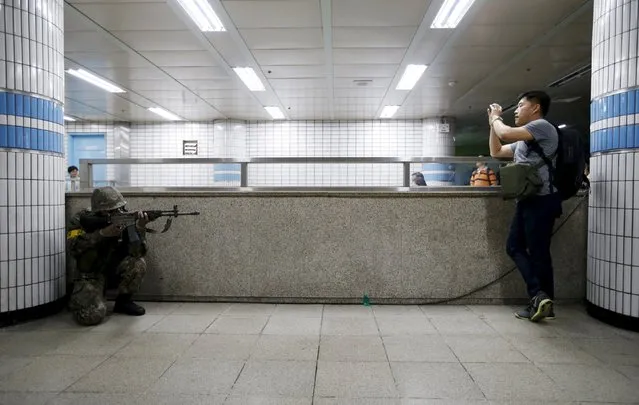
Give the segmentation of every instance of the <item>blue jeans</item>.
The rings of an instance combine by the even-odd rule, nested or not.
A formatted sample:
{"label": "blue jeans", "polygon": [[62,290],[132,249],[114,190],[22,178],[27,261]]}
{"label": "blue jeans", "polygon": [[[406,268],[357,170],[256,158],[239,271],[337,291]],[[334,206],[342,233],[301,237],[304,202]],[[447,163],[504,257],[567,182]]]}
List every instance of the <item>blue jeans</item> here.
{"label": "blue jeans", "polygon": [[561,200],[558,194],[536,196],[517,202],[515,214],[511,226],[507,242],[507,252],[516,264],[526,284],[528,296],[532,298],[542,291],[554,299],[554,279],[551,255],[550,251],[551,239],[555,219],[562,214]]}

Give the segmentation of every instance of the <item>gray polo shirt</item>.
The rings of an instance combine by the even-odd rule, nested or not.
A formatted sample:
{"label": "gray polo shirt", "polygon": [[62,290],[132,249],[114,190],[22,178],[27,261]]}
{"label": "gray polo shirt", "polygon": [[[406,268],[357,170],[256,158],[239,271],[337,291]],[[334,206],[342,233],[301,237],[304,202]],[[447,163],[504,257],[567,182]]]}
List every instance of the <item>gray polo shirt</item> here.
{"label": "gray polo shirt", "polygon": [[[524,126],[531,134],[535,140],[541,147],[545,155],[548,157],[555,153],[558,146],[558,136],[557,131],[554,126],[544,119],[539,119],[529,123]],[[533,149],[528,151],[529,148],[525,141],[519,141],[509,145],[514,153],[514,163],[527,163],[532,165],[536,165],[543,160],[539,154]],[[540,177],[544,183],[538,194],[543,195],[550,194],[549,169],[545,163],[539,170]],[[556,163],[556,156],[552,160],[554,166]]]}

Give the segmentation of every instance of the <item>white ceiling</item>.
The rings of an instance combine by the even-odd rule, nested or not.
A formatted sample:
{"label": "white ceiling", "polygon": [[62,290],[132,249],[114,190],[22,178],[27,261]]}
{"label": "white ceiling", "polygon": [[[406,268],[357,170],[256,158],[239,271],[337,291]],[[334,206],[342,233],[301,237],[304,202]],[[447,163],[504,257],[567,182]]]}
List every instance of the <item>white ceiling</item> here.
{"label": "white ceiling", "polygon": [[[434,30],[429,27],[443,0],[208,0],[226,27],[226,32],[201,33],[174,0],[66,0],[65,5],[65,64],[67,69],[82,67],[106,78],[127,90],[122,94],[109,94],[67,74],[66,85],[66,113],[84,120],[148,121],[160,119],[145,108],[160,106],[188,120],[207,120],[225,118],[252,119],[271,119],[262,106],[279,105],[289,119],[377,119],[384,105],[402,105],[394,118],[419,118],[448,114],[470,122],[482,119],[487,104],[494,101],[509,105],[518,93],[535,88],[546,89],[555,98],[582,97],[574,104],[557,104],[553,111],[574,120],[586,120],[591,81],[586,77],[559,88],[546,88],[549,84],[591,61],[592,0],[477,0],[459,27],[453,30]],[[395,87],[406,64],[426,64],[430,66],[413,91],[396,91]],[[266,84],[266,92],[250,92],[230,69],[237,66],[253,66]],[[366,80],[367,86],[357,86],[354,80]]]}

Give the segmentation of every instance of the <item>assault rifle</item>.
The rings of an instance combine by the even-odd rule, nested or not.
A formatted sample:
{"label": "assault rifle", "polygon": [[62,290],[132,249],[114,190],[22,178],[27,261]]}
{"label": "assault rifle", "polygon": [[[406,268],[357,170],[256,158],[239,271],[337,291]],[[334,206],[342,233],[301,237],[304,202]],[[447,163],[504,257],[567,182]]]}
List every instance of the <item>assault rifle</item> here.
{"label": "assault rifle", "polygon": [[[85,231],[90,233],[104,228],[112,224],[118,226],[125,228],[132,226],[134,227],[139,218],[137,211],[125,212],[111,213],[103,216],[97,215],[83,215],[80,219],[80,224]],[[150,222],[162,217],[168,217],[163,230],[159,233],[164,233],[168,231],[172,223],[172,218],[180,216],[189,216],[200,215],[200,212],[180,212],[175,204],[172,210],[142,210],[143,214],[146,214]],[[155,233],[154,229],[148,232]]]}
{"label": "assault rifle", "polygon": [[[123,211],[102,216],[91,213],[87,215],[82,215],[80,219],[80,224],[85,231],[89,233],[97,231],[106,227],[112,224],[123,228],[122,240],[129,245],[130,254],[135,256],[140,254],[142,248],[142,244],[136,227],[136,223],[139,218],[137,211],[131,212]],[[147,215],[150,222],[162,217],[168,217],[163,229],[160,233],[164,233],[168,231],[172,223],[172,218],[180,216],[190,216],[199,215],[199,212],[180,212],[175,204],[172,210],[145,210],[141,212]],[[150,233],[157,233],[157,231],[150,229],[145,230]]]}

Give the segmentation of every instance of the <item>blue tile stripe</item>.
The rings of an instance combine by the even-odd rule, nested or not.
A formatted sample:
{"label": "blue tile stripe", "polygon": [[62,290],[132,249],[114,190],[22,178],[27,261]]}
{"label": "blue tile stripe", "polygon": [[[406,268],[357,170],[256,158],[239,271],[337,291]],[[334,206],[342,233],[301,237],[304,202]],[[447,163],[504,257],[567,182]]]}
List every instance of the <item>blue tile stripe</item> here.
{"label": "blue tile stripe", "polygon": [[12,148],[45,151],[63,154],[64,145],[63,134],[51,131],[27,127],[10,125],[0,125],[0,148]]}
{"label": "blue tile stripe", "polygon": [[630,149],[639,148],[639,124],[634,125],[626,125],[606,128],[591,132],[590,139],[590,147],[591,153],[607,151],[618,149]]}
{"label": "blue tile stripe", "polygon": [[27,118],[37,119],[54,123],[64,125],[64,111],[61,105],[52,101],[32,96],[4,91],[0,91],[0,115],[10,115]]}
{"label": "blue tile stripe", "polygon": [[215,173],[214,176],[214,181],[219,182],[240,182],[241,177],[239,173]]}
{"label": "blue tile stripe", "polygon": [[429,181],[448,182],[454,182],[454,174],[453,172],[449,173],[431,173],[425,172],[424,175],[424,179],[427,185]]}
{"label": "blue tile stripe", "polygon": [[214,170],[217,171],[225,171],[230,172],[228,171],[238,172],[238,174],[241,170],[241,165],[239,164],[214,164]]}
{"label": "blue tile stripe", "polygon": [[592,101],[590,108],[591,124],[605,119],[617,117],[634,114],[639,114],[639,89],[633,89],[621,93],[608,96]]}
{"label": "blue tile stripe", "polygon": [[423,170],[428,171],[443,171],[452,172],[454,171],[454,167],[450,164],[442,163],[426,163],[422,165]]}

